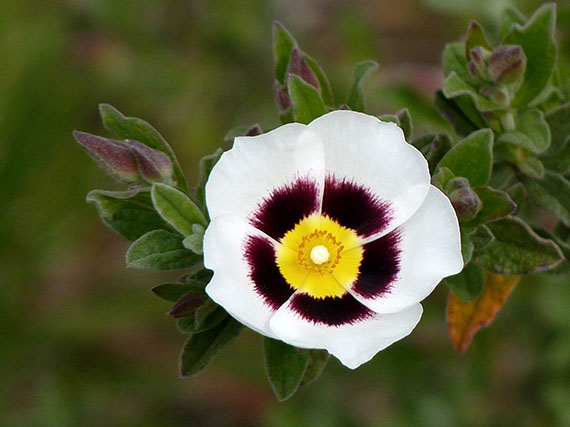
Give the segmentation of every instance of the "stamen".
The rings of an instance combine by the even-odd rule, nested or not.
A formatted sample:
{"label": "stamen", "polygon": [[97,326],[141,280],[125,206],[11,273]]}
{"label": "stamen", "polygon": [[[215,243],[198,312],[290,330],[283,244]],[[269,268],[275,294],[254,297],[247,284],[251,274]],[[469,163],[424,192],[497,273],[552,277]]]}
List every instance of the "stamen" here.
{"label": "stamen", "polygon": [[314,247],[313,247],[310,254],[310,257],[314,264],[320,265],[328,261],[330,256],[328,249],[323,245],[318,245]]}

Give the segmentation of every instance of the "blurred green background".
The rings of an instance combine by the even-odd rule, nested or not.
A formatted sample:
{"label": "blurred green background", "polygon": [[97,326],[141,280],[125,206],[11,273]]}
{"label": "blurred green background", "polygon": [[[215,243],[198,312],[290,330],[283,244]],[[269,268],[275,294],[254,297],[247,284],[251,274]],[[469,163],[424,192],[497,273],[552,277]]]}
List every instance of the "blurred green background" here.
{"label": "blurred green background", "polygon": [[[195,181],[197,160],[220,145],[228,128],[258,122],[266,130],[279,125],[272,97],[271,21],[278,18],[296,36],[304,50],[321,62],[333,84],[337,102],[345,101],[356,62],[372,57],[381,67],[367,85],[369,113],[392,113],[405,106],[413,113],[416,136],[427,128],[447,129],[431,105],[431,95],[443,83],[439,63],[444,43],[461,37],[471,17],[493,27],[502,8],[511,3],[528,15],[541,3],[537,1],[475,0],[303,1],[281,0],[205,1],[159,0],[0,0],[0,297],[0,426],[75,426],[79,425],[164,426],[347,426],[570,425],[570,288],[567,277],[529,277],[521,282],[492,328],[480,331],[466,356],[457,356],[448,340],[445,318],[446,288],[440,287],[425,302],[425,317],[411,336],[382,352],[372,361],[353,373],[333,359],[321,379],[285,403],[277,404],[263,374],[261,338],[248,330],[200,377],[182,380],[178,375],[178,354],[185,340],[166,313],[170,305],[152,295],[147,289],[173,275],[127,270],[123,264],[127,241],[101,225],[94,207],[85,203],[85,193],[94,188],[118,189],[73,141],[71,131],[75,129],[104,134],[98,118],[97,103],[111,103],[128,115],[142,117],[158,128],[173,146],[190,181]],[[570,59],[570,3],[559,2],[558,29],[561,62]]]}

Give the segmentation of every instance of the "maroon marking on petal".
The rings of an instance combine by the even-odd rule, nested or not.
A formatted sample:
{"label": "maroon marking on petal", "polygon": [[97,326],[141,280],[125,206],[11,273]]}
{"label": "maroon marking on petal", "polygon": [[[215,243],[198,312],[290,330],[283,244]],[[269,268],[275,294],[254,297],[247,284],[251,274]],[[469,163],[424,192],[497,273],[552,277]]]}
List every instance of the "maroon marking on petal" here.
{"label": "maroon marking on petal", "polygon": [[367,189],[355,183],[345,180],[347,179],[339,180],[333,176],[326,176],[323,199],[322,212],[342,225],[348,228],[354,229],[359,235],[365,237],[381,231],[387,227],[392,218],[392,211],[389,203],[380,200]]}
{"label": "maroon marking on petal", "polygon": [[299,178],[295,182],[276,189],[262,202],[259,208],[254,214],[250,221],[252,225],[277,240],[283,237],[287,231],[293,229],[296,224],[307,216],[318,210],[319,206],[319,193],[317,184],[312,180],[308,178]]}
{"label": "maroon marking on petal", "polygon": [[354,323],[365,320],[373,316],[374,312],[370,310],[359,302],[348,293],[341,297],[336,297],[314,298],[307,294],[300,293],[295,295],[291,302],[291,307],[293,311],[297,313],[306,320],[318,324],[323,324],[329,326],[340,326]]}
{"label": "maroon marking on petal", "polygon": [[250,277],[254,284],[256,292],[263,297],[265,303],[275,310],[287,301],[294,291],[285,280],[281,274],[276,263],[275,249],[272,243],[265,238],[257,236],[249,236],[246,241],[245,254],[245,258],[250,267]]}
{"label": "maroon marking on petal", "polygon": [[368,243],[363,246],[363,258],[359,270],[359,276],[352,289],[359,295],[365,298],[372,298],[377,297],[390,290],[391,283],[395,280],[400,268],[400,251],[399,247],[400,237],[399,231],[395,230],[378,239]]}

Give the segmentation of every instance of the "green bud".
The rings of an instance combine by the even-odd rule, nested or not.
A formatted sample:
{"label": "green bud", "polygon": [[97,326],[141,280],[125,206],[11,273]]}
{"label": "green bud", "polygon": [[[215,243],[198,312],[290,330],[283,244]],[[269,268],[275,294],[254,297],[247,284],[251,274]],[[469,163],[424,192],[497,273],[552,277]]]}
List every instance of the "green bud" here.
{"label": "green bud", "polygon": [[438,168],[436,173],[432,176],[431,183],[437,187],[441,190],[444,191],[446,184],[456,176],[453,173],[449,168],[445,167]]}
{"label": "green bud", "polygon": [[276,102],[280,113],[284,113],[290,109],[292,104],[288,95],[285,91],[280,82],[276,80],[273,86],[273,91]]}
{"label": "green bud", "polygon": [[508,101],[508,95],[504,89],[499,87],[493,86],[484,86],[479,90],[480,94],[486,97],[493,102],[498,105],[505,105]]}
{"label": "green bud", "polygon": [[461,221],[468,221],[474,218],[480,210],[482,206],[480,199],[477,195],[471,188],[467,179],[462,177],[450,179],[445,186],[445,191],[449,198],[458,216]]}
{"label": "green bud", "polygon": [[122,142],[82,132],[76,131],[72,134],[76,140],[81,146],[95,161],[102,168],[113,177],[120,181],[131,184],[139,182],[140,178],[136,161],[130,149]]}
{"label": "green bud", "polygon": [[524,76],[527,61],[523,49],[517,45],[504,45],[506,46],[501,46],[494,50],[490,58],[488,70],[489,77],[493,82],[512,85],[520,85]]}

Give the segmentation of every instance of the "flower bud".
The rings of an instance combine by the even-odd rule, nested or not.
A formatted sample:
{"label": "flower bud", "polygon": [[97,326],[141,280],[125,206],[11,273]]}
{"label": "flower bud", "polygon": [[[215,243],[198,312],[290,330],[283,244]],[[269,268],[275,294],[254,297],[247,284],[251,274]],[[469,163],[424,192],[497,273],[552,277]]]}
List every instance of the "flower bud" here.
{"label": "flower bud", "polygon": [[95,161],[96,163],[112,176],[120,181],[132,184],[140,181],[137,164],[130,149],[121,142],[114,140],[82,132],[75,131],[73,135],[76,140],[87,152]]}
{"label": "flower bud", "polygon": [[449,198],[460,220],[464,221],[468,221],[474,218],[480,210],[482,206],[481,202],[478,196],[470,187],[469,182],[466,178],[459,177],[449,180],[445,187],[445,191]]}
{"label": "flower bud", "polygon": [[496,104],[501,105],[506,104],[508,99],[507,94],[504,89],[498,87],[490,86],[485,86],[480,89],[480,94],[486,97],[490,100]]}
{"label": "flower bud", "polygon": [[487,81],[488,79],[488,74],[487,70],[488,64],[491,54],[488,50],[480,46],[477,46],[470,51],[471,61],[468,62],[467,67],[470,74],[475,78],[480,80]]}
{"label": "flower bud", "polygon": [[283,88],[279,81],[275,80],[273,87],[274,96],[279,109],[280,113],[287,111],[292,105],[288,95],[285,93]]}
{"label": "flower bud", "polygon": [[526,67],[526,57],[522,48],[517,45],[504,45],[506,46],[501,46],[494,50],[490,58],[489,63],[488,71],[491,81],[498,83],[519,85],[522,81]]}
{"label": "flower bud", "polygon": [[317,77],[304,58],[300,50],[294,47],[291,53],[290,58],[289,69],[287,75],[293,74],[298,76],[307,83],[316,88],[320,93],[320,84]]}
{"label": "flower bud", "polygon": [[124,143],[128,148],[136,160],[140,174],[144,180],[151,183],[154,182],[172,183],[173,171],[173,165],[171,160],[165,153],[151,148],[137,141],[131,140],[125,140]]}

